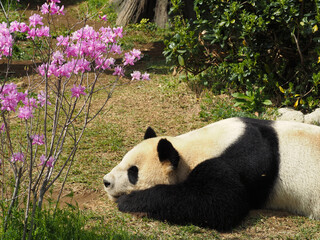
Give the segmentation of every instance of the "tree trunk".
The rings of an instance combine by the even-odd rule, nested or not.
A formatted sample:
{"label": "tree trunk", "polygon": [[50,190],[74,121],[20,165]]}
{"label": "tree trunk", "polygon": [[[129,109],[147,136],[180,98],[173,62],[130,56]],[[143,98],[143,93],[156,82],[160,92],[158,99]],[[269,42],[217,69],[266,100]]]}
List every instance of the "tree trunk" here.
{"label": "tree trunk", "polygon": [[165,28],[168,21],[168,9],[167,11],[168,5],[168,0],[157,0],[155,10],[154,21],[158,27],[159,26],[161,28]]}
{"label": "tree trunk", "polygon": [[110,2],[114,5],[117,10],[118,14],[118,16],[116,21],[116,25],[124,26],[131,22],[136,23],[138,20],[145,7],[147,0],[114,0]]}
{"label": "tree trunk", "polygon": [[135,23],[139,22],[143,18],[147,18],[151,21],[155,22],[158,26],[162,28],[166,27],[168,20],[168,10],[169,0],[111,0],[110,2],[115,8],[118,15],[116,22],[117,26],[118,25],[124,26],[130,23]]}

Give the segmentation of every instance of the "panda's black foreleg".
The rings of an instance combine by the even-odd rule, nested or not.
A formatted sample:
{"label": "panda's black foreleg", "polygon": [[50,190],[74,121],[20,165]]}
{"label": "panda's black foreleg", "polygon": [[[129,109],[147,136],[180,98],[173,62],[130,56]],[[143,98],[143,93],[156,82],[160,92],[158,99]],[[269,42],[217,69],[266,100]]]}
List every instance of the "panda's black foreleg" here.
{"label": "panda's black foreleg", "polygon": [[241,222],[248,213],[250,208],[245,187],[241,182],[240,178],[236,172],[221,160],[212,159],[199,164],[190,174],[186,181],[175,185],[159,185],[145,190],[133,192],[127,195],[121,196],[117,201],[119,210],[124,212],[139,213],[139,212],[146,213],[148,217],[154,218],[160,220],[166,220],[172,223],[181,224],[191,224],[209,227],[222,231],[230,230]]}

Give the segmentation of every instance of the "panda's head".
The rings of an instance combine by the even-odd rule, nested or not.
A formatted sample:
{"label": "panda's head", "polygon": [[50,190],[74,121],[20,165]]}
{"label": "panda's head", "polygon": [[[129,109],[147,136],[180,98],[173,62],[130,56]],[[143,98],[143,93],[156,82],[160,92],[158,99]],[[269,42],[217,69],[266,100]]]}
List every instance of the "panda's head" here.
{"label": "panda's head", "polygon": [[157,137],[153,129],[149,127],[146,132],[143,141],[127,153],[119,164],[109,173],[104,176],[103,180],[105,188],[111,200],[116,201],[119,196],[130,193],[132,191],[145,189],[158,184],[172,184],[177,182],[177,177],[176,170],[180,161],[180,157],[179,154],[170,141],[170,137],[163,138]]}

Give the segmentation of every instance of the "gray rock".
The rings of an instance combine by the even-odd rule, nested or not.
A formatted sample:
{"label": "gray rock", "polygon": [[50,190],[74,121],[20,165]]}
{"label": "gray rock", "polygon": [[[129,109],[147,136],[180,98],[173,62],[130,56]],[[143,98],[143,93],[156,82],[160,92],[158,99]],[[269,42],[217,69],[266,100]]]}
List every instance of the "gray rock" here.
{"label": "gray rock", "polygon": [[315,124],[319,125],[320,123],[320,108],[317,109],[311,113],[310,114],[306,114],[304,118],[304,122],[307,123],[311,124]]}
{"label": "gray rock", "polygon": [[291,121],[304,122],[304,114],[302,112],[287,108],[282,108],[278,110],[279,116],[278,115],[277,120]]}

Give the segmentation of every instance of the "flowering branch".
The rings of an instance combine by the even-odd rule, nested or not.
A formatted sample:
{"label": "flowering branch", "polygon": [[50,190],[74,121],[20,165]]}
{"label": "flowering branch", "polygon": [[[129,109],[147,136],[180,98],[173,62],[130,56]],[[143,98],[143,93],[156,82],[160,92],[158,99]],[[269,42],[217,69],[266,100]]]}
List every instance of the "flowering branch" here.
{"label": "flowering branch", "polygon": [[[65,36],[59,36],[55,39],[52,38],[52,30],[55,26],[53,20],[53,15],[64,15],[64,6],[59,6],[60,0],[48,0],[40,7],[40,13],[30,16],[28,23],[14,21],[0,24],[0,58],[8,58],[8,64],[5,81],[1,84],[0,93],[0,108],[1,112],[0,135],[2,145],[0,153],[0,167],[2,168],[3,182],[8,181],[11,175],[15,180],[13,191],[2,186],[2,200],[11,202],[5,217],[5,227],[10,220],[13,207],[25,196],[19,196],[22,186],[26,195],[23,239],[32,237],[33,223],[36,209],[41,210],[45,194],[63,174],[64,178],[57,201],[59,200],[68,175],[73,164],[78,147],[85,130],[90,122],[94,120],[102,111],[111,97],[120,78],[124,76],[126,67],[134,65],[143,56],[137,48],[124,53],[118,41],[123,37],[123,27],[102,27],[98,30],[86,25],[75,31]],[[25,34],[27,40],[32,42],[34,49],[33,59],[37,74],[33,78],[25,92],[20,92],[14,83],[7,83],[9,69],[12,53],[12,48],[15,43],[13,35],[17,33]],[[113,71],[114,81],[105,83],[98,80],[106,70]],[[101,91],[106,91],[105,99],[93,110],[94,100],[93,96]],[[142,74],[138,71],[134,71],[131,75],[131,80],[151,80],[148,73]],[[10,129],[10,125],[15,126],[17,136],[13,137],[14,133]],[[66,152],[65,147],[69,138],[72,142],[68,144],[70,150]],[[40,65],[35,61],[37,54],[41,60]],[[48,26],[44,24],[43,20],[46,15]],[[4,167],[10,164],[11,171]],[[102,16],[101,21],[106,20],[106,16]],[[11,199],[7,199],[8,194],[12,195]],[[115,60],[120,57],[122,61]],[[21,139],[17,142],[16,137]]]}

